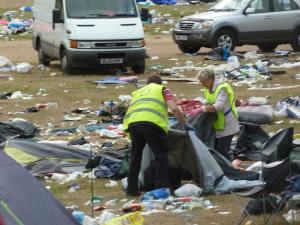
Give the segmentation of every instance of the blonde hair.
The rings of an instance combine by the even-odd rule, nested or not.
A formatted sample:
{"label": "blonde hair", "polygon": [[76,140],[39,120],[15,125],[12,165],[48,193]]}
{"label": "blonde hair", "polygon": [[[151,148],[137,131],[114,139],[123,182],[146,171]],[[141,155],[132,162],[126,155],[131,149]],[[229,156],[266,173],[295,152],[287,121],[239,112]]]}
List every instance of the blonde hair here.
{"label": "blonde hair", "polygon": [[215,78],[214,71],[209,69],[202,69],[204,70],[200,70],[198,73],[197,77],[200,82],[206,81],[209,80],[214,80]]}

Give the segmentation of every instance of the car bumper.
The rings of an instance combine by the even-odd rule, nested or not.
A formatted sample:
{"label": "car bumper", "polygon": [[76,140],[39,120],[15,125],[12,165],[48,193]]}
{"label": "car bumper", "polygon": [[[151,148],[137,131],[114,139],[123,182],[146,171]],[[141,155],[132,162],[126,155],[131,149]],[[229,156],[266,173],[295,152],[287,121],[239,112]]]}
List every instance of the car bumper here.
{"label": "car bumper", "polygon": [[174,31],[173,29],[172,35],[173,39],[176,44],[185,45],[205,46],[209,45],[212,41],[212,30],[188,30],[190,31],[183,30],[179,30],[175,29]]}
{"label": "car bumper", "polygon": [[127,67],[139,65],[143,63],[146,57],[146,52],[145,48],[136,48],[132,49],[115,49],[111,50],[111,49],[107,50],[107,49],[103,50],[95,49],[71,49],[67,50],[67,54],[68,62],[73,68],[88,67]]}

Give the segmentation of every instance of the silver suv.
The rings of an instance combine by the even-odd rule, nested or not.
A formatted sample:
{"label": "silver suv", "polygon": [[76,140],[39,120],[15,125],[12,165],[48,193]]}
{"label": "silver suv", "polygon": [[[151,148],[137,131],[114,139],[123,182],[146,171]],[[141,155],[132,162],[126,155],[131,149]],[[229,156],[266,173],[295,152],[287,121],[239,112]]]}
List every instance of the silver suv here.
{"label": "silver suv", "polygon": [[207,11],[182,18],[177,22],[172,34],[174,41],[182,52],[187,53],[196,53],[202,47],[209,47],[214,48],[223,46],[233,51],[236,46],[245,44],[258,45],[259,49],[263,51],[272,51],[280,44],[290,43],[292,47],[295,51],[300,51],[300,0],[221,0]]}

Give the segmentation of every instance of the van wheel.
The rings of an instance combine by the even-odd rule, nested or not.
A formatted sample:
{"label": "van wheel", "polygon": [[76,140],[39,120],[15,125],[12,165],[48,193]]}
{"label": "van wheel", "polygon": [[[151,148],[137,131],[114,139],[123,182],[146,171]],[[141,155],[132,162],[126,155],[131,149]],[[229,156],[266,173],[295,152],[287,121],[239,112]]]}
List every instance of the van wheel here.
{"label": "van wheel", "polygon": [[66,50],[62,50],[61,55],[61,67],[64,73],[69,74],[72,72],[72,68],[69,63],[68,60],[66,52]]}
{"label": "van wheel", "polygon": [[263,52],[270,52],[274,50],[278,45],[276,44],[271,43],[269,44],[262,44],[258,45],[258,48]]}
{"label": "van wheel", "polygon": [[212,48],[224,47],[232,51],[234,51],[237,41],[237,39],[235,35],[232,31],[225,29],[217,32],[213,39],[212,46]]}
{"label": "van wheel", "polygon": [[184,53],[192,54],[197,53],[200,49],[202,47],[198,46],[192,46],[182,45],[178,45],[178,48]]}
{"label": "van wheel", "polygon": [[49,66],[50,64],[50,58],[43,52],[42,48],[39,48],[38,53],[38,63],[43,65],[45,66]]}
{"label": "van wheel", "polygon": [[144,74],[145,70],[145,61],[142,62],[144,63],[137,65],[131,67],[135,74]]}
{"label": "van wheel", "polygon": [[300,29],[298,29],[295,33],[292,40],[291,45],[294,51],[300,51]]}

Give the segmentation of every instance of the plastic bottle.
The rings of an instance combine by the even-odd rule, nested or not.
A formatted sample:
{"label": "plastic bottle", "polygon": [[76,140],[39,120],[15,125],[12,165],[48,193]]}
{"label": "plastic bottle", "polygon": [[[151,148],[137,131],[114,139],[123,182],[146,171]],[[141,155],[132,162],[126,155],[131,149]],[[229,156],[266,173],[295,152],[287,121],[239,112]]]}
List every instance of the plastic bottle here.
{"label": "plastic bottle", "polygon": [[223,47],[222,50],[222,58],[223,60],[227,60],[230,55],[230,53],[228,49],[229,48]]}
{"label": "plastic bottle", "polygon": [[149,192],[146,192],[143,196],[141,200],[142,202],[145,201],[155,199],[165,199],[169,197],[170,195],[170,189],[168,188],[159,188],[161,189],[157,189]]}
{"label": "plastic bottle", "polygon": [[83,223],[84,217],[85,216],[84,212],[80,211],[76,211],[72,212],[72,214],[77,221],[81,224]]}
{"label": "plastic bottle", "polygon": [[196,197],[180,197],[178,198],[174,198],[173,201],[176,202],[201,202],[201,199]]}

